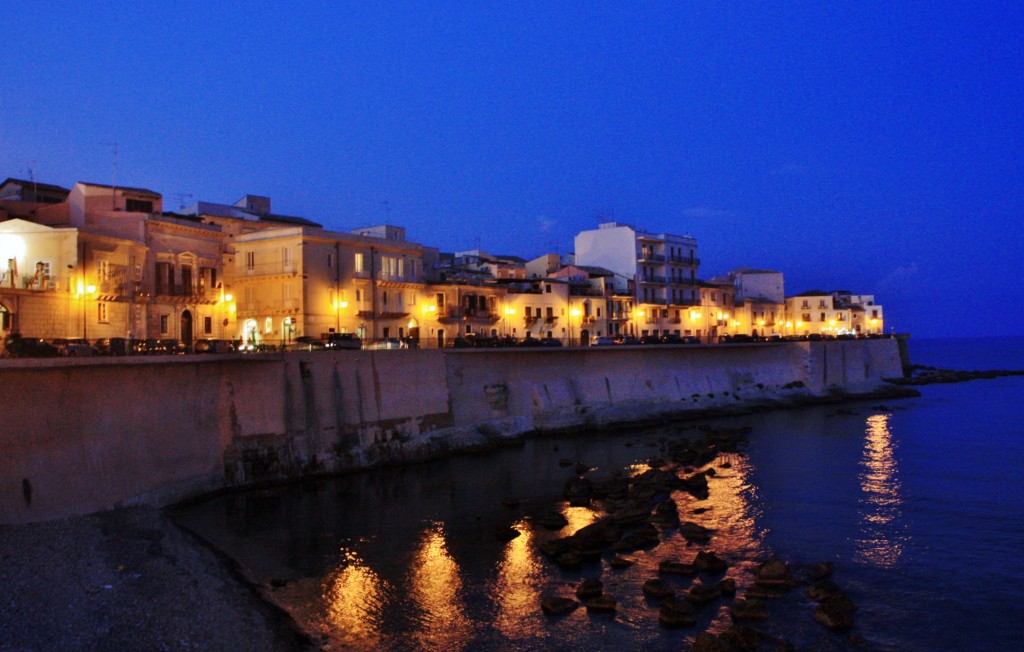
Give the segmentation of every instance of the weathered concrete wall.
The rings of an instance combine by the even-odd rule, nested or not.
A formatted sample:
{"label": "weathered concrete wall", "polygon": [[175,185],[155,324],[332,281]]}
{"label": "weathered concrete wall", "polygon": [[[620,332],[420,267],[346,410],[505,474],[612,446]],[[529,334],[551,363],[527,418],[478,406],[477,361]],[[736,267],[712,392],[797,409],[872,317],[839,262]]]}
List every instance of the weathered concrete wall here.
{"label": "weathered concrete wall", "polygon": [[902,375],[896,340],[870,340],[703,347],[614,347],[585,350],[408,350],[135,359],[0,360],[0,402],[3,412],[0,434],[0,522],[23,522],[84,513],[135,502],[162,504],[217,488],[362,467],[485,446],[535,430],[594,427],[760,404],[787,404],[839,391],[864,392],[879,387],[881,378]]}

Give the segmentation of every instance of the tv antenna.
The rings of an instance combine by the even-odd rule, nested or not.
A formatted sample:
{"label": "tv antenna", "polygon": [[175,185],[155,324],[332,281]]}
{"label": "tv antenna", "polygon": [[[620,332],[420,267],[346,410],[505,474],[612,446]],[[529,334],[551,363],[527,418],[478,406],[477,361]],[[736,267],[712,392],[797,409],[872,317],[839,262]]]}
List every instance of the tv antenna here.
{"label": "tv antenna", "polygon": [[179,210],[184,209],[185,207],[185,199],[192,199],[193,195],[189,193],[178,193],[173,196],[179,203]]}
{"label": "tv antenna", "polygon": [[383,200],[380,202],[385,215],[385,225],[390,225],[390,220],[391,208],[390,204],[388,200]]}
{"label": "tv antenna", "polygon": [[112,164],[112,181],[111,185],[112,193],[112,210],[116,210],[116,175],[118,151],[118,141],[112,141],[114,142],[103,143],[104,146],[112,148],[113,161]]}
{"label": "tv antenna", "polygon": [[34,199],[38,200],[38,190],[36,180],[35,181],[33,166],[38,162],[34,160],[28,160],[23,162],[26,166],[30,182],[32,182]]}

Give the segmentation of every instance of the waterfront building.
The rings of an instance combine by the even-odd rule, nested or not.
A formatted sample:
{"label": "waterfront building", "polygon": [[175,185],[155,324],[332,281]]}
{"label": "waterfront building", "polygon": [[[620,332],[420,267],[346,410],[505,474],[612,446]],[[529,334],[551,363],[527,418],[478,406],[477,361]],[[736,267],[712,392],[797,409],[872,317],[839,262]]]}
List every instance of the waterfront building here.
{"label": "waterfront building", "polygon": [[874,295],[860,294],[854,294],[845,290],[839,290],[831,293],[837,305],[849,308],[851,312],[851,318],[852,330],[859,334],[880,334],[884,332],[884,318],[882,306],[876,303]]}
{"label": "waterfront building", "polygon": [[792,323],[796,335],[818,335],[831,336],[852,333],[852,312],[850,308],[836,302],[832,293],[814,290],[786,298],[786,310]]}
{"label": "waterfront building", "polygon": [[603,267],[615,273],[616,290],[620,292],[628,290],[627,281],[632,280],[634,303],[634,326],[638,334],[655,336],[688,331],[696,337],[706,337],[706,328],[701,327],[703,315],[699,310],[689,310],[700,305],[699,283],[697,279],[699,260],[696,255],[697,241],[692,237],[662,233],[658,235],[617,221],[599,224],[597,229],[580,232],[574,239],[576,265]]}
{"label": "waterfront building", "polygon": [[[333,232],[310,226],[280,227],[253,231],[235,238],[230,290],[235,302],[240,337],[248,345],[288,345],[301,336],[321,337],[331,333],[354,333],[364,340],[419,339],[424,334],[422,320],[436,320],[429,308],[427,286],[438,258],[437,249],[405,241],[405,228],[388,225],[356,229],[351,233]],[[427,334],[437,337],[437,326],[435,321]],[[420,310],[420,305],[428,305],[428,311]]]}

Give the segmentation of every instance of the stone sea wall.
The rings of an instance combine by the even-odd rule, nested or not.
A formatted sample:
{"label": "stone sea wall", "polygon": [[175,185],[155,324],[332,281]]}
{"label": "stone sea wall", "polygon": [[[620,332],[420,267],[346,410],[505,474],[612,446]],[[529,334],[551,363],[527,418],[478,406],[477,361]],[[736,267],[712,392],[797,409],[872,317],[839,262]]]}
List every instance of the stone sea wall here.
{"label": "stone sea wall", "polygon": [[493,446],[532,432],[595,428],[814,401],[884,391],[884,379],[903,375],[897,339],[709,346],[617,347],[590,349],[356,351],[162,358],[0,361],[0,523],[32,522],[131,504],[163,504],[222,488],[368,467]]}

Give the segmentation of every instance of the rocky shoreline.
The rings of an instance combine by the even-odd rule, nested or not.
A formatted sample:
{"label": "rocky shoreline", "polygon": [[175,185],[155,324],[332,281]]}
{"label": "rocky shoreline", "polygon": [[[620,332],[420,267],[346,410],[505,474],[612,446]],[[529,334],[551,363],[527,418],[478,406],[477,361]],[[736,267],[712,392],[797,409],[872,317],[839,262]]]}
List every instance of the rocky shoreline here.
{"label": "rocky shoreline", "polygon": [[[283,610],[265,600],[228,559],[170,521],[160,509],[128,508],[28,525],[0,525],[0,632],[0,652],[63,649],[178,650],[310,650],[318,647]],[[793,401],[737,406],[727,409],[690,410],[679,414],[661,415],[651,422],[690,421],[770,410],[871,399],[914,397],[920,393],[910,388],[888,385],[866,394],[836,394]],[[516,443],[505,437],[495,437],[463,452],[475,452]]]}
{"label": "rocky shoreline", "polygon": [[909,370],[909,375],[904,378],[886,379],[886,381],[895,385],[908,386],[919,386],[935,384],[957,383],[980,379],[993,379],[1003,377],[1024,375],[1024,370],[957,370],[945,369],[922,365],[910,365]]}
{"label": "rocky shoreline", "polygon": [[259,598],[225,559],[170,522],[158,509],[129,508],[35,524],[0,526],[0,651],[89,650],[241,650],[262,651],[314,649],[287,614]]}

